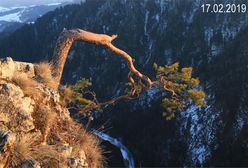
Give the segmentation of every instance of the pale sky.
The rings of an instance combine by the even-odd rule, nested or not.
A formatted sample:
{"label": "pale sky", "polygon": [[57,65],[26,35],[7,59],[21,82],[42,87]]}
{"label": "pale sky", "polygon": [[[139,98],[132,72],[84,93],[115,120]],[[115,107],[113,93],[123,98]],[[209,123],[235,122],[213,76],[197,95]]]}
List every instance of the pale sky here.
{"label": "pale sky", "polygon": [[79,1],[81,0],[0,0],[0,6],[7,7],[22,6],[27,6],[31,5],[44,4],[53,3],[62,2],[66,2]]}

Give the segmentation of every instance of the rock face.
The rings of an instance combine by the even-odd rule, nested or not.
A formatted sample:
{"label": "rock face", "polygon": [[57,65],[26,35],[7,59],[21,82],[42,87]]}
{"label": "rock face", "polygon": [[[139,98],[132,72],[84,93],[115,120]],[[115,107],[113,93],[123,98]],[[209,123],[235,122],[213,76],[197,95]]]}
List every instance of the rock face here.
{"label": "rock face", "polygon": [[[33,123],[32,113],[34,110],[34,101],[29,97],[25,97],[24,94],[20,88],[20,87],[10,83],[0,84],[0,97],[1,101],[5,101],[1,103],[1,108],[0,119],[1,123],[4,123],[4,126],[7,126],[6,131],[10,131],[9,130],[13,131],[24,132],[28,132],[34,129],[35,127]],[[14,121],[18,120],[18,123]],[[12,110],[15,109],[17,110]]]}
{"label": "rock face", "polygon": [[[48,87],[43,83],[36,81],[35,85],[30,85],[30,83],[34,82],[36,66],[32,64],[19,62],[14,62],[11,58],[0,60],[0,94],[0,168],[5,167],[69,167],[73,168],[84,167],[101,167],[101,150],[98,141],[93,135],[89,134],[78,124],[73,121],[70,117],[69,112],[65,106],[61,102],[61,98],[59,93]],[[92,156],[95,152],[97,157]]]}

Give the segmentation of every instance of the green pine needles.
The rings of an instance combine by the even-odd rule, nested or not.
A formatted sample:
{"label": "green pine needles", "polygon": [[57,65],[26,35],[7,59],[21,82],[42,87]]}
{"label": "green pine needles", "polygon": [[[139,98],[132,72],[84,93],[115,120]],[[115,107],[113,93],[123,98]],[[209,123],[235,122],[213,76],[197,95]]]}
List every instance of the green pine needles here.
{"label": "green pine needles", "polygon": [[[179,69],[179,63],[175,63],[171,65],[159,66],[156,64],[154,64],[154,68],[156,72],[156,80],[152,82],[152,87],[158,87],[163,97],[161,105],[164,109],[163,115],[167,121],[174,118],[176,112],[184,110],[188,105],[192,104],[201,107],[205,107],[205,93],[201,90],[199,85],[200,83],[199,79],[192,77],[192,67],[183,68]],[[85,79],[81,79],[72,87],[72,95],[71,102],[79,108],[81,112],[90,112],[93,110],[101,110],[102,105],[113,104],[122,99],[131,99],[139,97],[145,89],[141,83],[137,82],[133,84],[127,83],[128,87],[126,90],[126,95],[118,97],[104,103],[98,103],[96,96],[93,92],[85,91],[87,87],[91,86],[91,82]],[[91,95],[90,98],[86,98],[85,94]]]}
{"label": "green pine needles", "polygon": [[81,112],[81,113],[88,114],[93,110],[100,110],[100,106],[98,104],[96,100],[96,96],[93,92],[87,91],[87,88],[93,84],[88,80],[84,78],[80,80],[76,82],[76,84],[71,87],[72,92],[71,96],[71,100],[70,102],[74,108],[75,108]]}
{"label": "green pine needles", "polygon": [[161,66],[156,65],[158,64],[154,64],[154,68],[156,72],[156,80],[154,83],[159,87],[162,92],[166,92],[167,93],[163,99],[162,102],[162,106],[164,107],[165,111],[162,115],[168,120],[174,117],[175,116],[175,112],[183,110],[187,105],[192,104],[197,105],[195,106],[201,107],[205,106],[205,93],[201,90],[200,89],[199,84],[200,82],[198,78],[193,78],[192,75],[192,68],[190,67],[180,69],[179,67],[179,63],[174,63],[176,64]]}

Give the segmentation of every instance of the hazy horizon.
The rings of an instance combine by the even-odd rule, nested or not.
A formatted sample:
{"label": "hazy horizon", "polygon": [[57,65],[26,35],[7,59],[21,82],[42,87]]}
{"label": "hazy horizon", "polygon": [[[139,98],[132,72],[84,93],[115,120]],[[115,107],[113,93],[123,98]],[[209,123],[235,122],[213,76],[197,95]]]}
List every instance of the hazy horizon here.
{"label": "hazy horizon", "polygon": [[4,7],[25,6],[34,5],[38,5],[52,3],[67,2],[78,2],[81,0],[14,0],[8,1],[4,0],[0,0],[0,6]]}

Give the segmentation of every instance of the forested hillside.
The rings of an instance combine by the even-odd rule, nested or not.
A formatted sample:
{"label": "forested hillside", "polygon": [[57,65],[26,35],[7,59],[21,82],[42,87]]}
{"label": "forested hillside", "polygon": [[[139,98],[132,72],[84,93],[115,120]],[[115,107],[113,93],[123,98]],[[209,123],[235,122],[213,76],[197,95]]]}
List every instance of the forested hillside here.
{"label": "forested hillside", "polygon": [[[91,127],[98,128],[103,126],[107,133],[120,138],[133,155],[137,166],[193,166],[197,165],[214,166],[247,166],[248,146],[247,128],[248,124],[248,111],[247,104],[248,94],[247,90],[248,84],[247,77],[248,54],[247,56],[248,13],[224,14],[202,13],[201,8],[202,0],[183,1],[143,0],[138,1],[126,0],[117,1],[99,0],[89,0],[79,5],[70,5],[60,8],[41,17],[33,24],[24,26],[5,39],[0,41],[0,57],[11,56],[17,60],[32,62],[51,59],[56,40],[63,28],[81,28],[94,32],[108,34],[118,34],[119,38],[112,42],[126,51],[135,58],[135,65],[146,74],[154,76],[152,69],[153,62],[161,65],[179,62],[181,66],[194,66],[194,75],[200,76],[201,86],[207,93],[207,107],[200,109],[192,106],[186,111],[177,114],[176,118],[166,122],[162,116],[163,110],[159,103],[161,98],[155,89],[146,93],[139,99],[133,102],[126,101],[106,108],[104,113],[97,113],[95,120],[91,123]],[[83,77],[92,80],[93,88],[101,101],[111,97],[121,95],[124,91],[124,87],[128,71],[124,62],[102,47],[83,43],[76,43],[72,48],[64,70],[63,83],[74,83]],[[236,3],[248,3],[244,0],[237,0]],[[232,1],[218,1],[227,3]]]}

